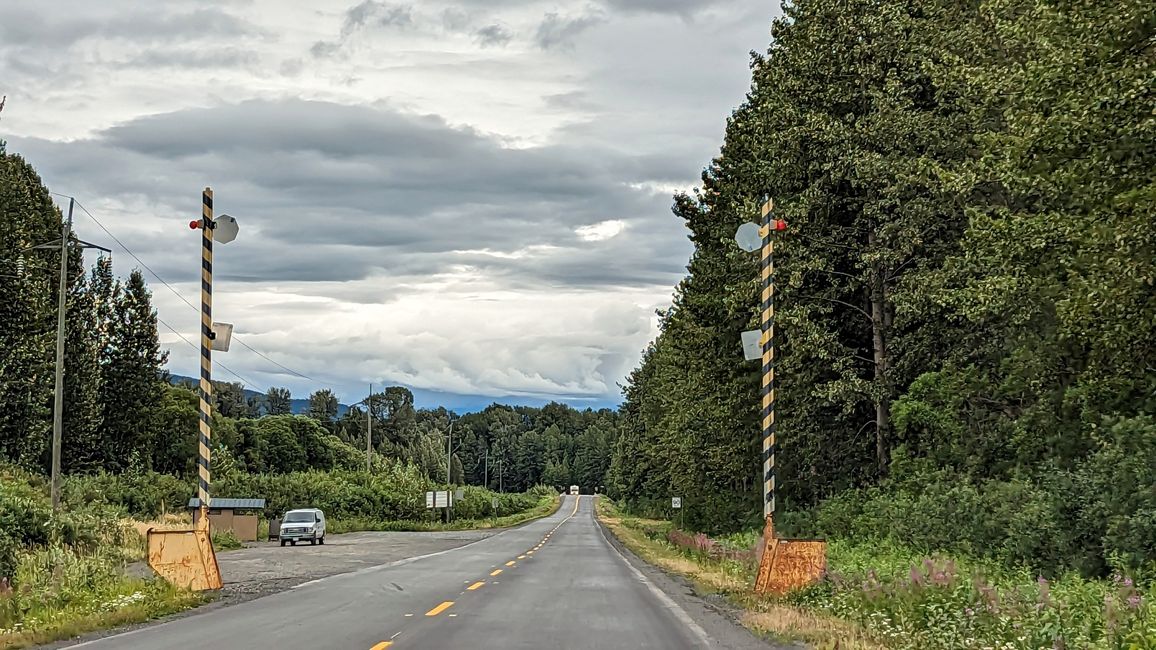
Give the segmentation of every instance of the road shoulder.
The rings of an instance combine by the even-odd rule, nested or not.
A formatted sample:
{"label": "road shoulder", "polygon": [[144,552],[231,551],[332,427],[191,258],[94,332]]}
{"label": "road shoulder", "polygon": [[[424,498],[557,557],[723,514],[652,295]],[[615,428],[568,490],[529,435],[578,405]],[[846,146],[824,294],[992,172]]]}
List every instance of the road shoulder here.
{"label": "road shoulder", "polygon": [[719,594],[701,593],[685,576],[669,572],[642,559],[626,546],[604,522],[596,507],[594,518],[603,536],[626,562],[675,603],[710,639],[712,643],[710,647],[728,650],[807,650],[805,645],[774,644],[757,636],[742,624],[743,610]]}
{"label": "road shoulder", "polygon": [[289,590],[308,583],[457,549],[510,529],[490,529],[482,531],[456,531],[427,533],[409,532],[361,532],[327,537],[326,544],[317,546],[305,545],[281,547],[277,543],[256,545],[217,554],[218,560],[225,583],[224,588],[206,604],[145,622],[105,629],[39,647],[46,650],[54,650],[147,628],[183,618],[203,615],[242,603]]}

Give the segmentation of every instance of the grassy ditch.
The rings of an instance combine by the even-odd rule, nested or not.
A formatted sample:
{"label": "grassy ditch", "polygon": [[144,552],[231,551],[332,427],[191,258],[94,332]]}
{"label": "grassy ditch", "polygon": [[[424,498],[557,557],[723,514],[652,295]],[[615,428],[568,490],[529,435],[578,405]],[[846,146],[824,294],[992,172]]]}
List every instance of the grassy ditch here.
{"label": "grassy ditch", "polygon": [[888,648],[904,650],[1007,649],[1156,650],[1156,586],[1149,575],[1116,574],[1109,580],[1088,580],[1072,574],[1049,582],[1024,570],[1009,569],[990,562],[939,556],[927,557],[901,546],[829,541],[829,575],[821,584],[783,599],[761,598],[752,593],[758,538],[753,532],[715,540],[674,530],[669,522],[628,516],[604,501],[600,506],[600,519],[621,541],[644,560],[692,580],[701,592],[721,593],[742,610],[742,622],[753,631],[781,640],[802,641],[818,649],[861,650]]}
{"label": "grassy ditch", "polygon": [[203,596],[174,588],[163,581],[125,576],[125,564],[144,553],[140,535],[110,510],[97,506],[69,510],[53,515],[43,480],[16,470],[0,469],[0,650],[19,648],[55,641],[98,629],[144,621],[203,603]]}

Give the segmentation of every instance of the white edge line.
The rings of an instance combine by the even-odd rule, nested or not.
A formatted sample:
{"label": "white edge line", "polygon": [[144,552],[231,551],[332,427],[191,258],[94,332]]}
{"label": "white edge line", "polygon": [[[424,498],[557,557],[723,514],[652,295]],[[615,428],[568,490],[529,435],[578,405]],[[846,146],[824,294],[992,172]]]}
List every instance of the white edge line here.
{"label": "white edge line", "polygon": [[707,633],[675,602],[661,589],[655,585],[639,570],[608,540],[603,526],[597,521],[595,516],[595,524],[598,529],[604,542],[633,574],[641,582],[650,590],[667,609],[695,635],[705,648],[713,648],[711,639]]}

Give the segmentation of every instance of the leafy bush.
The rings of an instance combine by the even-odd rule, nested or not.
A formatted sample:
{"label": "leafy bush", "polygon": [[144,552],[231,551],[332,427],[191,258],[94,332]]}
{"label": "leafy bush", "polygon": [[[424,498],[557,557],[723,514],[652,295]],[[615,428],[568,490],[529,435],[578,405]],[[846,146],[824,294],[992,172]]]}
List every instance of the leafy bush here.
{"label": "leafy bush", "polygon": [[1107,576],[1113,563],[1136,570],[1156,561],[1156,424],[1150,416],[1105,422],[1104,430],[1093,429],[1098,448],[1084,464],[1072,471],[1046,466],[1033,477],[976,482],[950,471],[933,467],[926,459],[909,459],[897,454],[889,487],[852,490],[828,500],[809,512],[787,514],[779,519],[780,530],[787,534],[873,541],[888,541],[926,553],[941,551],[994,559],[1009,567],[1025,566],[1048,577],[1073,569],[1088,577]]}
{"label": "leafy bush", "polygon": [[233,531],[229,530],[225,531],[214,531],[212,534],[212,543],[214,550],[219,551],[243,548],[243,544],[237,537]]}
{"label": "leafy bush", "polygon": [[89,504],[104,503],[116,507],[128,515],[138,519],[153,519],[165,512],[184,512],[187,508],[188,501],[196,492],[192,481],[165,474],[150,472],[112,474],[103,472],[95,475],[79,475],[66,477],[62,487],[62,498],[70,509],[82,508]]}

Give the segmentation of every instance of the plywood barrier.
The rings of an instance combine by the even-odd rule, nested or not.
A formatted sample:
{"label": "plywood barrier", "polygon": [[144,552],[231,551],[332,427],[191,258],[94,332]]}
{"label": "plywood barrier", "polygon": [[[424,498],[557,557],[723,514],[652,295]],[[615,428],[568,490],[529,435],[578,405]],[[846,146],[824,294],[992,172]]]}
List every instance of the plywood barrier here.
{"label": "plywood barrier", "polygon": [[223,586],[214,550],[211,542],[208,525],[206,521],[191,530],[171,530],[149,529],[147,533],[147,557],[149,566],[160,576],[174,585],[195,591],[216,590]]}
{"label": "plywood barrier", "polygon": [[755,586],[756,592],[761,594],[784,595],[815,583],[822,579],[826,571],[826,541],[819,539],[800,540],[775,538],[772,522],[768,519],[764,535],[765,542]]}

